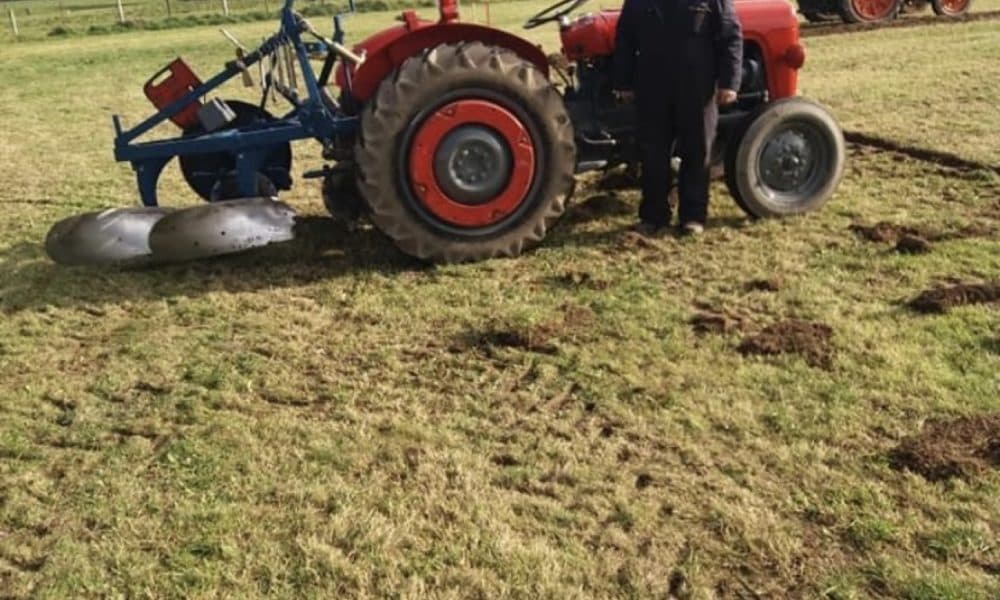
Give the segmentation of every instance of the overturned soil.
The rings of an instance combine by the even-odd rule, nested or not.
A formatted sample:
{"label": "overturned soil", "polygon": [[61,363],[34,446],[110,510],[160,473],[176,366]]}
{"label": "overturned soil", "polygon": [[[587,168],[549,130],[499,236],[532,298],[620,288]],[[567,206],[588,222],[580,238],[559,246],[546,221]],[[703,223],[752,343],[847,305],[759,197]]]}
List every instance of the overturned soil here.
{"label": "overturned soil", "polygon": [[895,248],[897,252],[905,254],[921,254],[930,252],[932,247],[929,241],[922,237],[914,235],[904,235],[897,241]]}
{"label": "overturned soil", "polygon": [[764,278],[751,280],[745,283],[744,288],[747,291],[776,292],[781,290],[784,286],[784,280],[779,276],[768,278]]}
{"label": "overturned soil", "polygon": [[704,311],[695,314],[689,322],[694,332],[700,335],[711,334],[723,334],[731,332],[739,328],[743,321],[737,317],[713,311]]}
{"label": "overturned soil", "polygon": [[489,355],[497,348],[510,348],[542,354],[558,354],[557,341],[562,338],[571,337],[576,333],[591,326],[597,317],[589,307],[578,305],[566,304],[560,307],[561,317],[533,326],[516,326],[494,323],[481,330],[469,332],[455,340],[450,349],[456,351],[480,350]]}
{"label": "overturned soil", "polygon": [[788,320],[769,325],[757,334],[746,336],[736,350],[745,355],[767,355],[796,354],[801,356],[810,366],[828,369],[832,366],[834,351],[831,341],[833,331],[829,326],[821,323],[798,320]]}
{"label": "overturned soil", "polygon": [[1000,280],[981,284],[958,284],[950,286],[943,286],[930,289],[923,292],[908,303],[909,308],[922,313],[945,313],[951,308],[963,305],[1000,302]]}
{"label": "overturned soil", "polygon": [[635,208],[612,192],[592,196],[571,206],[566,216],[566,220],[573,223],[580,223],[593,221],[610,216],[619,216],[633,213]]}
{"label": "overturned soil", "polygon": [[[894,153],[924,162],[932,163],[938,166],[967,172],[974,171],[989,171],[1000,175],[1000,166],[992,165],[963,158],[951,153],[934,150],[904,143],[893,140],[855,131],[844,131],[844,137],[847,142]],[[1000,11],[994,11],[992,18],[1000,17]],[[988,13],[980,13],[981,17]]]}
{"label": "overturned soil", "polygon": [[890,242],[894,243],[904,236],[918,236],[923,237],[923,234],[915,228],[907,226],[899,225],[886,221],[882,221],[870,226],[857,223],[850,225],[849,229],[861,238],[867,241],[874,242]]}
{"label": "overturned soil", "polygon": [[595,277],[591,272],[571,270],[552,277],[548,279],[551,283],[567,287],[578,288],[585,288],[595,290],[604,290],[611,286],[610,281]]}
{"label": "overturned soil", "polygon": [[930,252],[933,247],[932,242],[939,242],[980,237],[989,237],[997,231],[994,226],[984,223],[975,223],[958,228],[946,229],[935,229],[912,225],[904,225],[885,221],[881,221],[872,225],[867,225],[860,223],[854,223],[849,226],[850,230],[863,240],[878,243],[894,243],[896,252],[908,254],[920,254]]}
{"label": "overturned soil", "polygon": [[990,469],[1000,467],[1000,414],[987,414],[948,420],[940,419],[927,422],[920,433],[905,438],[889,453],[890,465],[896,469],[914,472],[931,481],[936,481],[957,477],[971,479],[986,472]]}

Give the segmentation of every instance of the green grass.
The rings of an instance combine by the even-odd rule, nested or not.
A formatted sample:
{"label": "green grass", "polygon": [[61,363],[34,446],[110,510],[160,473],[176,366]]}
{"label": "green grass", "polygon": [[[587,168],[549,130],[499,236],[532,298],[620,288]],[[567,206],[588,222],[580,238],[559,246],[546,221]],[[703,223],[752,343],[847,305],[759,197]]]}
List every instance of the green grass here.
{"label": "green grass", "polygon": [[[125,22],[120,23],[116,2],[109,0],[8,0],[0,5],[4,21],[0,31],[0,43],[15,41],[7,19],[8,10],[14,10],[19,28],[21,41],[82,35],[99,35],[140,30],[176,29],[208,25],[215,26],[246,22],[276,21],[282,0],[228,0],[229,16],[223,15],[222,0],[133,0],[123,2]],[[324,0],[297,0],[296,9],[309,17],[329,16],[341,11],[348,5],[346,1]],[[434,6],[434,0],[357,0],[357,9],[362,12],[378,11],[417,6]],[[483,16],[485,0],[462,2],[464,14]],[[981,12],[1000,8],[1000,0],[975,0],[970,12]],[[580,11],[617,7],[619,2],[602,2],[583,7]],[[516,0],[496,0],[493,5]],[[920,14],[931,14],[929,7]]]}
{"label": "green grass", "polygon": [[[1000,178],[985,172],[959,173],[884,153],[855,151],[839,193],[825,210],[800,219],[748,223],[718,187],[705,239],[637,247],[622,236],[638,200],[635,191],[620,192],[597,219],[577,209],[533,252],[519,259],[432,268],[412,263],[371,230],[352,234],[317,220],[306,238],[248,256],[136,271],[61,268],[46,260],[40,243],[51,222],[72,213],[134,202],[132,174],[111,158],[111,113],[134,125],[151,111],[139,88],[150,73],[181,52],[205,75],[232,55],[213,27],[10,45],[0,61],[0,181],[0,435],[0,597],[662,597],[672,588],[699,598],[740,596],[862,598],[996,598],[1000,474],[936,483],[890,469],[885,453],[930,417],[1000,411],[997,307],[971,305],[940,316],[915,316],[900,304],[935,282],[1000,279],[1000,241],[994,236],[939,242],[928,256],[903,256],[855,238],[846,228],[855,221],[948,227],[997,222]],[[960,102],[958,93],[983,94],[981,82],[1000,79],[995,26],[981,23],[811,39],[801,90],[830,105],[847,127],[995,163],[999,116],[989,101]],[[797,357],[747,358],[735,352],[740,333],[698,336],[687,323],[703,303],[744,316],[748,331],[790,316],[831,325],[836,353],[831,370],[813,368]],[[493,329],[531,332],[541,326],[552,332],[553,354],[471,344]],[[305,215],[323,215],[317,183],[299,180],[285,199]],[[541,2],[494,6],[493,22],[512,29]],[[161,195],[170,205],[196,202],[172,166]],[[352,40],[390,22],[388,14],[364,14],[350,20]],[[295,145],[297,173],[319,164],[314,143]],[[778,275],[785,281],[777,292],[746,291],[745,282]],[[241,39],[256,40],[274,27],[264,23],[232,26]],[[601,195],[583,180],[575,202],[594,206]],[[554,50],[556,31],[546,29],[536,39]],[[976,88],[957,68],[978,72]]]}

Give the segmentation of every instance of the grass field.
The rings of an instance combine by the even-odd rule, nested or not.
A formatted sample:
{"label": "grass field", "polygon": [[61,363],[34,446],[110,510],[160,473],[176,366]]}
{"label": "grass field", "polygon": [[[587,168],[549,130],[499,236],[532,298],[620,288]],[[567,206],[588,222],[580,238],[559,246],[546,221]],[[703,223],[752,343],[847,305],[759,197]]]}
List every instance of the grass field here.
{"label": "grass field", "polygon": [[[432,268],[413,263],[371,230],[350,234],[324,219],[317,183],[302,180],[283,198],[308,217],[303,236],[293,244],[239,257],[138,271],[63,268],[47,261],[40,244],[52,221],[76,212],[135,202],[131,172],[111,158],[111,113],[134,124],[151,111],[139,88],[149,74],[180,52],[203,74],[230,57],[229,44],[208,27],[7,45],[0,61],[0,351],[0,598],[211,597],[835,598],[986,599],[1000,596],[1000,474],[989,466],[937,481],[896,466],[894,448],[938,419],[1000,414],[1000,314],[996,305],[967,305],[941,315],[918,315],[903,304],[933,284],[1000,280],[1000,176],[987,170],[959,171],[867,148],[852,147],[847,176],[832,203],[815,215],[784,221],[748,222],[718,187],[704,239],[642,242],[625,233],[638,200],[635,191],[602,192],[583,180],[573,210],[539,249],[519,259]],[[1000,110],[987,82],[1000,80],[1000,36],[995,21],[893,30],[810,39],[801,92],[828,104],[846,128],[1000,165]],[[743,338],[785,318],[829,325],[833,335],[818,361],[791,355],[755,357],[736,352]],[[857,236],[848,228],[880,221],[948,233],[927,255],[903,255]],[[495,5],[493,22],[512,29],[544,1]],[[172,166],[161,194],[171,205],[196,202]],[[364,14],[350,20],[352,40],[390,22],[391,14]],[[704,313],[725,314],[720,332],[696,333],[690,319]],[[313,144],[295,146],[297,172],[319,164]],[[273,24],[234,24],[241,39],[259,39]],[[555,50],[556,32],[545,28],[536,39]]]}
{"label": "grass field", "polygon": [[[122,0],[125,23],[120,23],[117,3],[113,0],[3,0],[0,5],[4,22],[0,29],[0,42],[26,41],[57,37],[117,33],[143,29],[177,29],[200,25],[227,25],[238,22],[254,22],[275,20],[283,0],[226,0],[230,16],[224,16],[222,0]],[[296,9],[311,17],[328,16],[345,9],[348,2],[331,0],[297,0]],[[358,11],[371,11],[411,5],[434,6],[433,0],[355,0]],[[485,10],[484,5],[489,3],[493,5],[520,0],[476,0],[461,3],[470,11],[482,14]],[[974,0],[970,13],[1000,9],[1000,0]],[[8,11],[14,11],[21,37],[15,39],[9,23]],[[619,6],[620,1],[596,2],[588,8],[611,8]],[[927,7],[922,14],[932,14]],[[521,13],[527,14],[527,10],[522,8]]]}

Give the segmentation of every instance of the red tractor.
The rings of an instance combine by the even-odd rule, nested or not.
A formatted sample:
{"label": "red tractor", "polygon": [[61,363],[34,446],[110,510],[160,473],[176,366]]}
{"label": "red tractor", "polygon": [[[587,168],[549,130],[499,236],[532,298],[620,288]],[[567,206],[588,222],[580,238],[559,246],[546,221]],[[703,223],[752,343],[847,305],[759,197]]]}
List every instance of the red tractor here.
{"label": "red tractor", "polygon": [[799,10],[807,20],[814,23],[834,20],[838,18],[847,23],[877,23],[894,19],[902,12],[917,12],[926,9],[929,4],[936,15],[953,18],[963,16],[969,11],[972,0],[798,0]]}
{"label": "red tractor", "polygon": [[[429,260],[458,261],[514,255],[539,242],[565,210],[578,173],[636,164],[634,108],[614,101],[611,68],[618,11],[568,16],[588,0],[561,0],[526,21],[525,29],[555,22],[561,31],[562,54],[550,59],[534,44],[505,31],[459,21],[455,0],[441,0],[439,21],[421,20],[412,10],[402,13],[401,24],[377,33],[353,48],[367,57],[359,68],[341,67],[342,106],[355,108],[360,115],[360,127],[349,160],[356,169],[356,185],[375,225],[407,253]],[[726,185],[736,202],[752,217],[779,217],[814,210],[828,201],[841,179],[845,160],[844,138],[834,119],[820,105],[796,96],[797,73],[805,58],[795,14],[786,0],[736,1],[745,37],[743,84],[736,104],[722,111],[714,158],[724,167]],[[327,179],[325,199],[333,211],[353,181],[343,177]]]}
{"label": "red tractor", "polygon": [[[179,58],[154,75],[143,88],[159,112],[127,130],[115,115],[115,158],[132,163],[144,209],[105,210],[57,222],[46,239],[46,249],[57,262],[76,264],[185,260],[241,250],[291,238],[294,210],[270,199],[292,185],[290,141],[316,139],[330,165],[306,175],[322,177],[324,202],[333,215],[367,212],[374,224],[407,253],[425,260],[452,262],[515,255],[538,242],[565,211],[578,173],[636,165],[635,107],[616,102],[611,85],[617,11],[568,16],[587,0],[561,0],[526,21],[526,29],[555,22],[561,31],[562,53],[549,58],[531,42],[503,30],[459,21],[456,0],[440,0],[438,21],[421,20],[413,11],[402,12],[401,23],[373,35],[350,50],[342,45],[344,33],[338,16],[332,40],[324,37],[285,0],[280,30],[253,50],[238,46],[236,59],[204,83]],[[721,113],[714,158],[734,199],[752,217],[777,217],[815,210],[831,197],[844,171],[844,136],[825,108],[796,96],[797,72],[805,60],[795,15],[786,0],[736,1],[745,36],[743,82],[736,102]],[[175,210],[158,207],[157,181],[165,166],[176,156],[188,185],[211,204]],[[238,76],[252,86],[252,70],[259,72],[263,100],[256,104],[212,97],[219,86]],[[140,141],[148,132],[169,120],[184,131],[178,138]],[[278,94],[292,107],[278,119],[263,108]],[[322,69],[315,71],[306,35],[317,37]],[[298,94],[300,76],[306,94]]]}

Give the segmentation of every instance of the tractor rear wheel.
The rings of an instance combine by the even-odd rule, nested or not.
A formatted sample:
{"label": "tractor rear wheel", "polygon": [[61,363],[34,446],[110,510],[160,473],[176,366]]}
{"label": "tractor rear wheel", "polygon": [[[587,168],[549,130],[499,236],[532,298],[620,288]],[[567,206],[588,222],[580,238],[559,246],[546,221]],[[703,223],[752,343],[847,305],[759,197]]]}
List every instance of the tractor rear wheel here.
{"label": "tractor rear wheel", "polygon": [[932,9],[937,16],[958,17],[967,13],[971,4],[971,0],[931,0]]}
{"label": "tractor rear wheel", "polygon": [[844,21],[850,23],[875,23],[894,19],[899,11],[903,0],[840,0],[840,14]]}
{"label": "tractor rear wheel", "polygon": [[839,126],[825,108],[809,100],[795,97],[776,101],[767,105],[758,113],[749,119],[745,126],[727,147],[725,171],[727,187],[737,204],[753,217],[783,217],[815,210],[824,204],[832,196],[843,174],[846,157],[845,141]]}
{"label": "tractor rear wheel", "polygon": [[426,261],[457,262],[516,255],[541,241],[549,228],[563,213],[574,186],[575,152],[572,126],[561,97],[538,68],[506,49],[473,42],[441,45],[406,60],[391,76],[386,78],[363,111],[355,154],[358,167],[358,188],[369,206],[371,219],[402,251]]}

